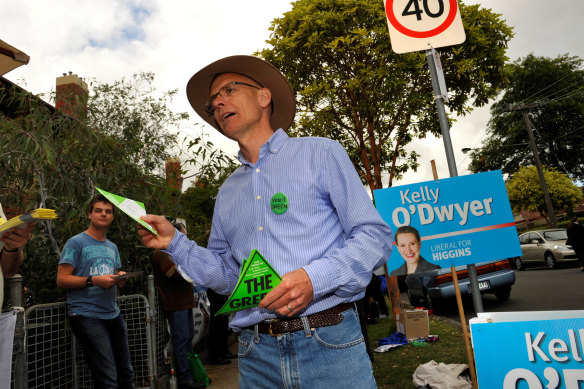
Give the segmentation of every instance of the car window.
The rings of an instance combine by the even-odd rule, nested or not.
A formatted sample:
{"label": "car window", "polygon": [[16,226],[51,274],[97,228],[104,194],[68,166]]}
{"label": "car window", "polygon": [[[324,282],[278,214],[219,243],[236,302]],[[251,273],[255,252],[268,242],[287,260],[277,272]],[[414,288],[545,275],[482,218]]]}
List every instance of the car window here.
{"label": "car window", "polygon": [[542,237],[537,233],[533,232],[531,232],[530,234],[529,232],[528,243],[530,243],[534,240],[538,241],[538,242],[542,243],[543,241]]}
{"label": "car window", "polygon": [[562,240],[566,240],[567,238],[567,231],[565,230],[555,230],[553,231],[548,231],[544,232],[544,236],[546,240],[555,241]]}

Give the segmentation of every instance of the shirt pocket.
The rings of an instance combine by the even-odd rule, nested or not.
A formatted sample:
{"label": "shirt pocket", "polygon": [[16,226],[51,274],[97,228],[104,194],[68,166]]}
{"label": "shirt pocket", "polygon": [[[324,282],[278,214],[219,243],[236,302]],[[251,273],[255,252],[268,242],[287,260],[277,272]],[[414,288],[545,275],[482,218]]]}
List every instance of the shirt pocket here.
{"label": "shirt pocket", "polygon": [[[319,224],[319,218],[326,209],[326,205],[320,198],[317,191],[309,188],[295,188],[280,191],[280,193],[284,193],[288,199],[288,206],[285,212],[278,213],[271,209],[272,205],[271,201],[267,203],[268,211],[267,220],[272,231],[279,237],[284,239],[301,240],[308,240],[313,236],[315,231]],[[282,204],[277,204],[280,208]]]}

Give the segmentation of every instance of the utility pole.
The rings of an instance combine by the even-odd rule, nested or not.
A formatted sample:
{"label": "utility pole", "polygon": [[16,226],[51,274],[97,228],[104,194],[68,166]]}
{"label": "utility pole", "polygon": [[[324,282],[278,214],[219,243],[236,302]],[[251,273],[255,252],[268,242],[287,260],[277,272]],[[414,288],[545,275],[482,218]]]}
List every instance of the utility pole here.
{"label": "utility pole", "polygon": [[545,204],[552,228],[557,228],[557,221],[549,193],[547,184],[544,177],[543,168],[540,160],[533,133],[531,122],[528,116],[528,109],[537,108],[548,104],[544,102],[538,102],[530,105],[521,104],[516,106],[510,106],[507,112],[516,111],[521,111],[525,122],[533,155],[538,172],[540,182],[543,191]]}

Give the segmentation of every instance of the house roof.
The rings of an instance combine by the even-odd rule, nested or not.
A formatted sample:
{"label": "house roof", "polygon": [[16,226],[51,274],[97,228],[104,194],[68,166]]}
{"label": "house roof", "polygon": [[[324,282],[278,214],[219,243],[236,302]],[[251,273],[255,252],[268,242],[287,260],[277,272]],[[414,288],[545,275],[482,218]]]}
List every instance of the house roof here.
{"label": "house roof", "polygon": [[0,76],[5,74],[10,71],[22,65],[28,64],[30,57],[26,54],[1,40],[0,41]]}

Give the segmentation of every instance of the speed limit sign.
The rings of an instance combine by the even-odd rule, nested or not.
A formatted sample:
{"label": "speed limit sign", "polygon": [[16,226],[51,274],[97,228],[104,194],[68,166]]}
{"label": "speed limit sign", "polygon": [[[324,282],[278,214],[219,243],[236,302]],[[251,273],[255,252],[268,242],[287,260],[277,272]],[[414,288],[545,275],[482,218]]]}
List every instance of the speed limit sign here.
{"label": "speed limit sign", "polygon": [[452,45],[459,44],[465,41],[465,33],[456,0],[385,0],[385,6],[392,48],[397,53],[405,53]]}

